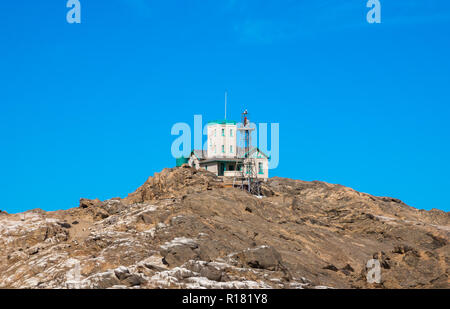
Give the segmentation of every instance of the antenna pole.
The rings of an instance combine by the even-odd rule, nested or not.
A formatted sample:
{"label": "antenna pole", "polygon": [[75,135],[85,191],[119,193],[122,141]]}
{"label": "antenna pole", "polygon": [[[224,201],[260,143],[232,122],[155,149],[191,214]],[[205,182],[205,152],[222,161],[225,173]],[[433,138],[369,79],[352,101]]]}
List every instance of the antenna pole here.
{"label": "antenna pole", "polygon": [[226,121],[226,116],[227,112],[226,114],[227,110],[227,91],[225,91],[225,118],[224,118]]}

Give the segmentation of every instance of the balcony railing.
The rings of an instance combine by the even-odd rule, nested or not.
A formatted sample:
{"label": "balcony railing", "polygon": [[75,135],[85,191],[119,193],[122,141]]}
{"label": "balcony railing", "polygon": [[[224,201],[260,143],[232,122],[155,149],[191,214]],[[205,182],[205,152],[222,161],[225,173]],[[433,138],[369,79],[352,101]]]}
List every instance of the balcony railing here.
{"label": "balcony railing", "polygon": [[227,177],[239,177],[242,173],[243,172],[237,171],[224,171],[224,176]]}

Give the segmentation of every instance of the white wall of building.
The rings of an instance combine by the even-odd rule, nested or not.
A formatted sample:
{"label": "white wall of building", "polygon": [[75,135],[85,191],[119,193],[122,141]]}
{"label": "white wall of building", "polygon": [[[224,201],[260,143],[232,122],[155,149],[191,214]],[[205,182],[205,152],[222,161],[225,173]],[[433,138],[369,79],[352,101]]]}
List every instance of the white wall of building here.
{"label": "white wall of building", "polygon": [[[266,179],[269,177],[268,174],[268,159],[264,157],[262,158],[257,158],[255,159],[256,171],[257,178],[261,178]],[[262,173],[260,173],[260,163],[262,168]]]}
{"label": "white wall of building", "polygon": [[257,178],[261,179],[265,179],[269,178],[269,162],[267,158],[262,154],[258,151],[252,154],[251,157],[253,160],[255,166],[255,170]]}
{"label": "white wall of building", "polygon": [[217,163],[209,163],[211,164],[206,164],[202,166],[208,171],[213,173],[217,175],[218,174],[218,170]]}
{"label": "white wall of building", "polygon": [[236,144],[237,125],[230,123],[209,123],[207,129],[207,136],[208,158],[232,158],[236,157]]}
{"label": "white wall of building", "polygon": [[200,161],[192,154],[188,161],[188,165],[197,169],[201,168],[200,167]]}
{"label": "white wall of building", "polygon": [[[207,129],[207,159],[217,158],[220,162],[220,158],[237,158],[237,125],[232,122],[213,122],[208,124]],[[269,176],[269,163],[267,157],[258,151],[251,154],[251,155],[254,160],[257,178],[266,180]],[[203,163],[201,167],[218,175],[218,162],[212,162],[210,163]],[[200,162],[196,156],[192,154],[188,163],[189,165],[198,169],[200,168]],[[227,168],[225,168],[226,173],[231,175],[233,173]]]}

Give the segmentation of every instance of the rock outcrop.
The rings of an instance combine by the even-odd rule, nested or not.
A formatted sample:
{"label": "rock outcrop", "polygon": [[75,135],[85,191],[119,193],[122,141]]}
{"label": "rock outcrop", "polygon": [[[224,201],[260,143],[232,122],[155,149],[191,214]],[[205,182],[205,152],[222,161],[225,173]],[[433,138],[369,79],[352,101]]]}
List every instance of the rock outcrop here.
{"label": "rock outcrop", "polygon": [[[424,211],[410,207],[397,199],[364,194],[343,186],[314,181],[310,182],[274,177],[262,186],[263,197],[254,196],[235,188],[228,188],[214,175],[206,171],[182,167],[162,171],[149,178],[141,187],[124,199],[116,198],[104,201],[80,199],[80,207],[56,212],[47,212],[37,209],[18,214],[0,213],[0,288],[283,288],[449,288],[449,213],[438,210]],[[366,264],[369,259],[377,259],[381,266],[381,283],[368,283]]]}

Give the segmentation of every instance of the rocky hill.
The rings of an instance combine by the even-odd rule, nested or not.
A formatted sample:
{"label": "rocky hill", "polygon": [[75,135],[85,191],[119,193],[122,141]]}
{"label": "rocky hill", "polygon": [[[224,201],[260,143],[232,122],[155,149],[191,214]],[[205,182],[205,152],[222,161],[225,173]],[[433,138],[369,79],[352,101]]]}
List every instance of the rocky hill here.
{"label": "rocky hill", "polygon": [[[183,167],[164,170],[150,178],[139,188],[125,199],[115,198],[105,201],[80,199],[80,207],[62,211],[48,212],[37,209],[18,214],[0,213],[0,288],[262,288],[449,288],[449,213],[438,210],[425,211],[412,208],[393,198],[371,196],[343,186],[314,181],[308,182],[274,177],[264,184],[262,197],[253,196],[238,189],[225,187],[217,177],[208,172]],[[381,262],[381,283],[368,283],[366,279],[366,262],[374,257]]]}

